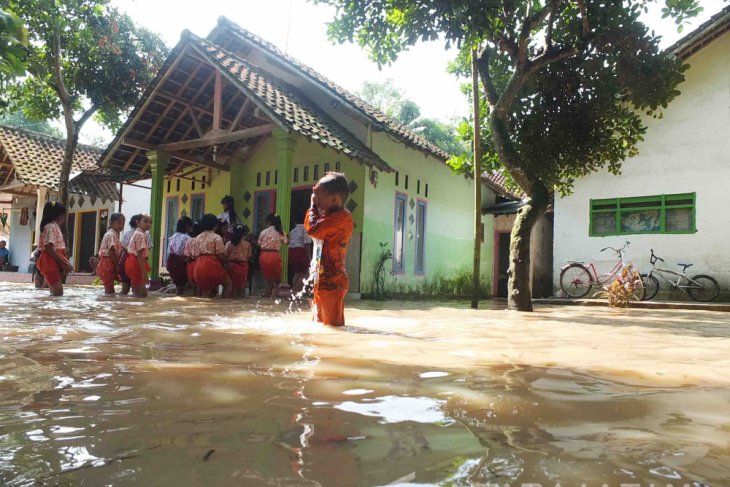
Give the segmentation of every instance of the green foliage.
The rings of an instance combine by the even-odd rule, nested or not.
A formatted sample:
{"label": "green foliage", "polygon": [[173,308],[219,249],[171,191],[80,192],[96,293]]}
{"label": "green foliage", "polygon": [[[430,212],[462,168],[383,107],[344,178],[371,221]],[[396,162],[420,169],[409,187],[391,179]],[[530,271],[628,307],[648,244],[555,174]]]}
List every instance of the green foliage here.
{"label": "green foliage", "polygon": [[[658,40],[640,20],[640,15],[654,0],[627,0],[623,2],[582,1],[496,0],[365,0],[357,2],[346,0],[313,0],[338,7],[336,16],[328,29],[333,40],[357,42],[380,65],[394,61],[400,53],[418,42],[439,39],[462,48],[459,58],[452,66],[454,73],[467,74],[470,70],[471,50],[479,47],[484,69],[479,71],[484,89],[482,105],[485,122],[480,136],[484,150],[482,165],[486,168],[503,167],[530,196],[536,184],[565,193],[569,191],[575,179],[604,167],[614,173],[620,172],[621,161],[638,153],[636,146],[646,132],[641,114],[655,116],[676,96],[685,68],[679,60],[659,50]],[[679,23],[701,11],[697,0],[665,0],[664,15],[672,17]],[[468,172],[471,164],[467,156],[453,158],[452,165],[457,171]],[[461,142],[469,141],[473,136],[467,123],[458,129]],[[503,138],[501,147],[495,145],[495,136]],[[500,123],[495,126],[490,115],[496,115]]]}
{"label": "green foliage", "polygon": [[421,117],[421,109],[416,103],[405,97],[405,93],[394,85],[393,80],[388,80],[382,83],[365,82],[358,94],[362,99],[411,130],[417,133],[449,154],[462,156],[468,151],[468,147],[458,138],[457,129],[454,124],[441,122],[437,120]]}
{"label": "green foliage", "polygon": [[46,120],[33,120],[28,118],[21,112],[12,112],[0,116],[0,125],[14,127],[42,134],[61,139],[63,138],[63,134],[60,129],[51,125]]}
{"label": "green foliage", "polygon": [[373,271],[373,284],[374,282],[373,295],[373,299],[383,299],[387,298],[387,293],[385,283],[386,272],[393,273],[386,269],[387,267],[387,263],[390,262],[393,256],[392,253],[388,247],[388,244],[384,242],[380,242],[380,255],[378,256],[378,260]]}
{"label": "green foliage", "polygon": [[0,8],[0,74],[7,76],[16,76],[24,74],[25,70],[25,60],[26,52],[25,48],[28,44],[28,34],[26,29],[22,22],[15,14],[10,11]]}
{"label": "green foliage", "polygon": [[[78,121],[86,114],[96,114],[98,121],[113,130],[119,127],[124,113],[137,101],[167,55],[168,50],[159,37],[142,28],[136,27],[128,16],[117,11],[107,0],[0,0],[0,7],[10,9],[20,16],[29,29],[30,46],[27,64],[29,76],[12,87],[13,99],[29,118],[40,120],[54,119],[67,112],[71,112],[73,119]],[[62,84],[56,75],[59,68],[61,73]]]}

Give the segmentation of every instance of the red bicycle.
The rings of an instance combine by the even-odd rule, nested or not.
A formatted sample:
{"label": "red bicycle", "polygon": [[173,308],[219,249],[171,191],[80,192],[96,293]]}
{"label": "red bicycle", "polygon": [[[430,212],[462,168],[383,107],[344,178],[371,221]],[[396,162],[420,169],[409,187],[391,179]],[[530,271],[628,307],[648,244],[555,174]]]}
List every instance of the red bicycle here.
{"label": "red bicycle", "polygon": [[[625,257],[630,243],[627,241],[623,247],[619,249],[608,247],[601,249],[601,252],[611,250],[616,253],[618,259],[610,272],[598,275],[594,264],[590,263],[586,266],[584,262],[572,261],[562,268],[560,276],[560,287],[564,294],[569,298],[578,299],[587,295],[593,287],[601,287],[624,275],[634,276],[635,272],[631,264],[626,262]],[[637,299],[643,299],[644,293],[644,288],[639,279],[639,283],[635,287],[638,294]],[[623,272],[628,268],[628,273]]]}

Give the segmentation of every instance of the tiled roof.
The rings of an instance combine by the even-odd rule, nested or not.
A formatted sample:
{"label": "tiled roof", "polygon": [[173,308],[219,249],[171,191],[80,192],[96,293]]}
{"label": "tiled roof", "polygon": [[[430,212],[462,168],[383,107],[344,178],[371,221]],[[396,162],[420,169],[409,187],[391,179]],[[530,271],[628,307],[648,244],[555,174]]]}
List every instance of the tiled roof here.
{"label": "tiled roof", "polygon": [[505,198],[518,201],[523,199],[526,195],[522,192],[518,192],[512,189],[507,186],[505,177],[500,171],[485,171],[482,175],[482,181],[488,186],[493,189],[496,193]]}
{"label": "tiled roof", "polygon": [[292,86],[218,46],[196,36],[187,31],[183,35],[191,44],[195,48],[213,64],[218,66],[241,89],[272,117],[293,131],[354,158],[391,173],[392,168],[379,156],[360,141],[331,117],[306,98],[298,94],[298,89]]}
{"label": "tiled roof", "polygon": [[668,52],[672,52],[679,57],[685,59],[725,33],[730,31],[730,5],[725,7],[715,14],[709,19],[667,49]]}
{"label": "tiled roof", "polygon": [[[65,145],[65,141],[41,134],[0,125],[0,150],[15,169],[14,179],[26,185],[46,187],[58,191],[61,166]],[[103,198],[118,199],[118,192],[113,184],[102,181],[101,175],[96,173],[98,159],[103,151],[92,147],[79,144],[76,151],[72,167],[72,174],[82,172],[70,181],[69,188],[71,192],[85,194],[95,194]]]}
{"label": "tiled roof", "polygon": [[[440,160],[445,161],[450,158],[450,154],[444,151],[437,146],[389,117],[381,111],[366,102],[349,91],[325,77],[310,67],[283,52],[271,43],[264,40],[224,17],[220,17],[218,26],[254,44],[268,53],[269,57],[273,60],[279,59],[306,77],[314,81],[348,103],[348,104],[381,128],[407,145],[422,151]],[[215,30],[207,37],[213,40],[219,31]]]}

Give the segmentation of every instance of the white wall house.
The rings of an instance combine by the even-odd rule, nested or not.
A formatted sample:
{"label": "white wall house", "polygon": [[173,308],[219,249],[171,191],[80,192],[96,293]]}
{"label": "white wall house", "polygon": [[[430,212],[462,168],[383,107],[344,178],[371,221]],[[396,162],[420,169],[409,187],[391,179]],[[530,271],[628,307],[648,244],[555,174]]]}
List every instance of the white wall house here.
{"label": "white wall house", "polygon": [[[18,267],[17,272],[28,272],[29,259],[33,244],[37,242],[43,206],[48,201],[57,201],[61,162],[65,145],[63,140],[12,127],[0,126],[0,194],[6,195],[0,207],[0,214],[8,214],[10,265]],[[68,213],[69,240],[67,244],[67,252],[76,272],[92,272],[88,259],[96,253],[102,237],[108,226],[109,217],[118,207],[119,193],[117,184],[109,181],[98,171],[97,163],[101,150],[79,144],[74,158],[69,186],[70,190]]]}
{"label": "white wall house", "polygon": [[648,129],[637,156],[624,162],[621,175],[617,176],[601,171],[576,181],[573,195],[555,199],[554,245],[554,287],[558,293],[560,271],[568,259],[595,262],[599,272],[608,272],[615,261],[614,256],[599,251],[606,246],[621,247],[627,240],[630,244],[629,258],[643,273],[650,269],[649,258],[651,250],[666,260],[665,268],[682,271],[678,263],[693,263],[687,274],[707,273],[715,277],[721,285],[720,300],[730,298],[730,160],[730,6],[725,9],[669,49],[691,66],[679,88],[682,93],[664,110],[662,119],[646,118]]}

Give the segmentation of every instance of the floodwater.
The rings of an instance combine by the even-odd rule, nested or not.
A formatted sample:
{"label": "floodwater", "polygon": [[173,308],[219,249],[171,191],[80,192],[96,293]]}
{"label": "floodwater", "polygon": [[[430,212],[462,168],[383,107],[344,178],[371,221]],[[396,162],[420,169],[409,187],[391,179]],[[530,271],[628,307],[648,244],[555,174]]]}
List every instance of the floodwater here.
{"label": "floodwater", "polygon": [[0,485],[280,486],[471,485],[611,486],[730,486],[730,315],[720,313],[545,306],[529,316],[492,309],[471,311],[462,303],[353,302],[348,309],[349,326],[342,330],[311,324],[307,311],[289,312],[286,305],[167,297],[145,299],[100,297],[100,289],[67,288],[65,298],[54,299],[25,285],[3,285],[0,321]]}

